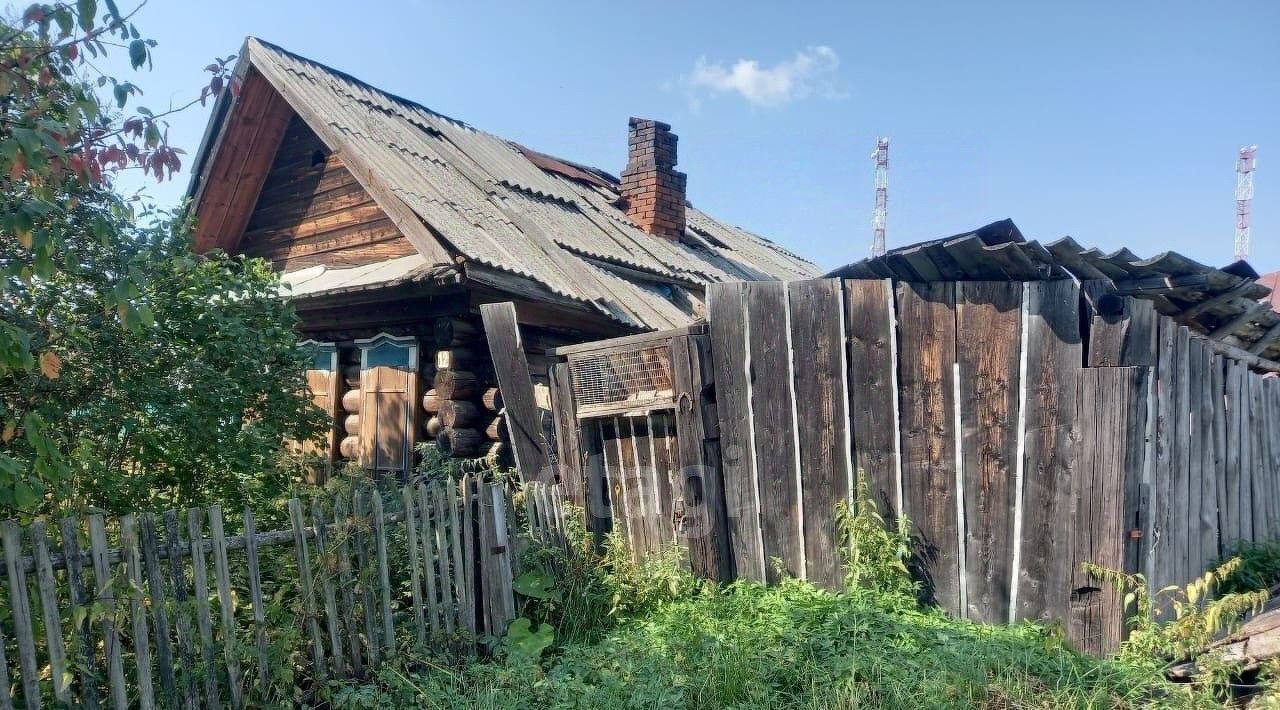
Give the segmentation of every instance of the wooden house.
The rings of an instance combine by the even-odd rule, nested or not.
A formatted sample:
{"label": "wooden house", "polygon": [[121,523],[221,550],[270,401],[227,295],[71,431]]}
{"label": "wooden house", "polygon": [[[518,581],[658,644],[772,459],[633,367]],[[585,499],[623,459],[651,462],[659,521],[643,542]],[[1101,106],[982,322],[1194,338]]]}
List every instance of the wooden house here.
{"label": "wooden house", "polygon": [[687,204],[684,174],[676,171],[676,137],[665,123],[634,118],[629,121],[628,158],[622,177],[538,152],[475,128],[252,37],[240,54],[234,91],[220,96],[194,165],[189,194],[196,219],[196,248],[267,258],[280,270],[316,360],[308,378],[317,403],[335,418],[326,453],[331,462],[356,459],[368,468],[392,473],[411,466],[415,442],[433,439],[454,456],[500,455],[504,428],[478,308],[487,302],[514,301],[527,352],[535,356],[558,344],[680,326],[703,315],[706,284],[726,281],[810,278],[819,272],[813,264],[756,235],[716,219]]}

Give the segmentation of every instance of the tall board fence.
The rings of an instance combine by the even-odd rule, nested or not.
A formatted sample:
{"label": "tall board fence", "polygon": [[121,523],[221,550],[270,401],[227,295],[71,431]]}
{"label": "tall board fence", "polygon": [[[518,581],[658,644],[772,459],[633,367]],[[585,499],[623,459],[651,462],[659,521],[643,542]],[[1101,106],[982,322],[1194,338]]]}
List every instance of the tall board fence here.
{"label": "tall board fence", "polygon": [[[559,349],[566,362],[554,366],[557,431],[566,480],[584,482],[582,497],[597,528],[619,528],[639,554],[672,540],[689,544],[691,564],[710,577],[775,581],[780,572],[835,589],[844,583],[835,505],[852,497],[861,470],[882,512],[907,516],[916,545],[918,568],[934,600],[951,614],[985,622],[1060,619],[1078,646],[1099,653],[1115,648],[1124,634],[1121,602],[1110,588],[1083,572],[1082,562],[1148,575],[1155,587],[1188,581],[1243,540],[1263,540],[1277,534],[1280,469],[1280,380],[1255,374],[1220,346],[1155,313],[1150,302],[1108,293],[1100,283],[1053,280],[1025,282],[908,282],[826,279],[710,285],[707,326]],[[675,373],[692,351],[703,368],[696,383],[653,377],[654,361]],[[649,366],[637,377],[635,352],[648,351]]]}
{"label": "tall board fence", "polygon": [[[0,634],[0,708],[76,705],[86,707],[246,707],[268,702],[299,702],[304,698],[272,697],[279,672],[294,673],[284,687],[311,689],[330,679],[363,677],[407,648],[471,650],[482,635],[500,637],[515,614],[511,561],[525,541],[512,530],[507,487],[466,476],[462,480],[408,485],[395,492],[364,488],[331,500],[289,501],[290,529],[259,532],[253,509],[245,508],[239,534],[231,534],[220,507],[128,516],[110,520],[101,515],[64,517],[55,530],[42,518],[23,528],[13,521],[1,523],[4,555]],[[535,541],[563,541],[563,495],[559,487],[540,487],[526,496],[525,507]]]}

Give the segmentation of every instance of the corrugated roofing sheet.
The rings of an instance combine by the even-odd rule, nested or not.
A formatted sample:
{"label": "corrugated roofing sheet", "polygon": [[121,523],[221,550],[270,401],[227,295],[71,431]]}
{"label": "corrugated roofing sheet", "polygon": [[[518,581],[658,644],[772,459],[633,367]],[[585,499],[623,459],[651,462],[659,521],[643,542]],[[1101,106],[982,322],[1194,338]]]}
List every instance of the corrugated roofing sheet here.
{"label": "corrugated roofing sheet", "polygon": [[298,271],[286,273],[281,275],[282,295],[298,297],[354,291],[370,288],[376,288],[428,277],[432,268],[423,256],[415,254],[382,262],[347,268],[332,268],[324,266],[313,266]]}
{"label": "corrugated roofing sheet", "polygon": [[252,38],[247,43],[250,62],[278,88],[284,84],[367,159],[387,187],[466,259],[534,280],[560,296],[592,304],[623,323],[660,329],[692,320],[688,286],[735,279],[789,279],[815,277],[820,271],[812,264],[759,237],[717,221],[692,208],[688,209],[689,244],[675,243],[643,233],[613,203],[618,196],[607,187],[609,174],[537,153],[535,164],[525,148],[371,87],[344,74]]}
{"label": "corrugated roofing sheet", "polygon": [[1259,308],[1259,300],[1268,296],[1274,286],[1260,283],[1258,274],[1244,261],[1220,268],[1204,265],[1175,252],[1166,252],[1145,260],[1126,248],[1110,253],[1083,247],[1068,236],[1046,245],[1023,237],[1011,220],[1001,220],[968,233],[894,249],[879,257],[865,259],[836,269],[827,275],[848,278],[891,278],[903,281],[959,280],[1005,280],[1026,281],[1046,279],[1105,280],[1111,282],[1117,292],[1152,300],[1157,311],[1209,336],[1271,360],[1280,360],[1280,314],[1269,305]]}

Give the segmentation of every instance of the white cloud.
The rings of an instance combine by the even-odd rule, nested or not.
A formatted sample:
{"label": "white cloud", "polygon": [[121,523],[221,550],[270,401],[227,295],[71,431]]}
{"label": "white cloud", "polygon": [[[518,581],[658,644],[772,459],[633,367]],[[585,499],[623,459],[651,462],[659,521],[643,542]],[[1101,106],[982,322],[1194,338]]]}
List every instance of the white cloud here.
{"label": "white cloud", "polygon": [[769,107],[778,106],[813,95],[828,99],[845,98],[846,94],[831,81],[841,63],[836,52],[827,46],[810,46],[799,51],[791,58],[763,68],[757,59],[739,59],[730,66],[720,61],[709,61],[704,55],[696,60],[692,73],[681,77],[681,83],[690,92],[690,99],[697,105],[699,93],[716,94],[736,92],[754,106]]}

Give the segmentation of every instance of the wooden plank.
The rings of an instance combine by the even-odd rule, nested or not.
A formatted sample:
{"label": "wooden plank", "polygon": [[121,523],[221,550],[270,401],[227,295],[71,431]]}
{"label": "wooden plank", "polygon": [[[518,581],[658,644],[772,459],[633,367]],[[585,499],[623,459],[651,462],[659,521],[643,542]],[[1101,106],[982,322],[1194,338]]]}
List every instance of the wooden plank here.
{"label": "wooden plank", "polygon": [[333,514],[335,534],[334,550],[337,560],[337,571],[341,593],[341,608],[348,639],[347,649],[349,653],[353,675],[359,678],[363,673],[363,668],[359,628],[354,589],[354,580],[351,563],[351,525],[345,496],[337,495],[333,503]]}
{"label": "wooden plank", "polygon": [[384,506],[381,492],[375,488],[372,493],[374,533],[378,567],[378,577],[381,590],[381,603],[383,630],[383,644],[388,654],[393,654],[396,648],[391,606],[391,586],[389,572]]}
{"label": "wooden plank", "polygon": [[255,641],[257,653],[257,670],[259,689],[265,699],[269,690],[268,648],[258,549],[256,522],[253,510],[246,505],[243,516],[244,532],[247,541],[246,552],[248,571],[247,581],[250,593],[251,611],[253,616]]}
{"label": "wooden plank", "polygon": [[449,546],[446,539],[447,531],[446,513],[444,505],[445,495],[439,482],[433,482],[431,490],[434,507],[434,549],[436,550],[439,563],[439,584],[443,618],[447,638],[454,638],[456,613],[449,555]]}
{"label": "wooden plank", "polygon": [[898,435],[899,425],[896,375],[897,371],[894,323],[894,295],[892,282],[887,280],[846,280],[844,284],[846,329],[849,344],[848,375],[850,422],[855,470],[866,477],[872,498],[886,519],[901,512],[902,493],[899,476]]}
{"label": "wooden plank", "polygon": [[1173,583],[1185,583],[1199,572],[1190,568],[1192,563],[1188,555],[1191,542],[1190,534],[1192,505],[1190,495],[1190,451],[1189,434],[1190,412],[1189,331],[1184,325],[1177,328],[1174,361],[1174,409],[1172,451],[1172,472],[1170,482],[1170,513],[1169,526],[1173,567]]}
{"label": "wooden plank", "polygon": [[1197,364],[1197,374],[1192,380],[1191,385],[1195,393],[1191,402],[1195,416],[1195,425],[1190,433],[1193,451],[1198,454],[1198,465],[1193,453],[1194,476],[1193,481],[1199,484],[1198,530],[1196,536],[1199,543],[1200,569],[1205,569],[1218,559],[1217,490],[1217,471],[1214,446],[1214,398],[1221,399],[1221,390],[1214,390],[1213,355],[1200,338],[1193,338],[1193,356]]}
{"label": "wooden plank", "polygon": [[3,630],[3,626],[0,626],[0,687],[6,692],[0,693],[0,710],[13,710],[14,706],[13,702],[12,683],[9,670],[9,666],[5,649],[8,644]]}
{"label": "wooden plank", "polygon": [[679,404],[676,409],[676,437],[681,478],[681,520],[683,539],[689,555],[690,569],[696,575],[720,581],[730,581],[730,565],[724,491],[721,469],[714,373],[709,335],[681,336],[672,341],[673,382]]}
{"label": "wooden plank", "polygon": [[493,542],[491,553],[495,568],[494,588],[498,603],[495,609],[495,628],[505,631],[506,627],[515,617],[511,560],[506,511],[505,492],[502,483],[485,484],[491,499]]}
{"label": "wooden plank", "polygon": [[[366,660],[371,669],[378,665],[380,656],[376,618],[376,603],[373,591],[368,581],[370,576],[369,541],[370,534],[368,530],[372,525],[366,525],[369,515],[364,491],[358,487],[352,493],[353,534],[352,539],[355,550],[357,566],[355,573],[355,579],[360,591],[360,601],[362,612],[358,620],[362,622],[367,651]],[[351,617],[354,622],[358,617]]]}
{"label": "wooden plank", "polygon": [[1252,403],[1253,376],[1246,367],[1241,367],[1240,413],[1241,417],[1239,445],[1240,451],[1240,521],[1241,525],[1240,536],[1242,541],[1258,541],[1253,508],[1255,461],[1253,450],[1254,438],[1254,427]]}
{"label": "wooden plank", "polygon": [[630,529],[631,518],[627,506],[621,457],[620,433],[619,429],[620,425],[618,416],[600,420],[597,424],[600,436],[602,469],[602,483],[606,490],[605,494],[610,518],[610,529],[617,531],[628,545],[628,549],[634,551],[631,541],[634,537]]}
{"label": "wooden plank", "polygon": [[665,546],[672,544],[675,538],[672,523],[673,505],[671,476],[676,469],[673,445],[674,427],[673,417],[670,412],[650,413],[648,423],[651,436],[651,446],[653,453],[653,476],[655,488],[658,544]]}
{"label": "wooden plank", "polygon": [[311,507],[312,520],[315,525],[316,539],[316,552],[322,573],[323,600],[331,653],[330,659],[333,678],[344,678],[346,664],[337,604],[337,598],[334,580],[336,569],[330,553],[329,526],[325,524],[326,518],[318,499],[313,499]]}
{"label": "wooden plank", "polygon": [[754,457],[748,374],[748,349],[744,286],[740,282],[708,285],[708,313],[713,360],[717,381],[718,417],[729,543],[733,578],[764,582],[766,565],[761,538],[757,484],[754,472]]}
{"label": "wooden plank", "polygon": [[1016,501],[1022,312],[1022,284],[1015,282],[960,282],[956,299],[956,357],[959,364],[963,479],[967,601],[966,618],[985,623],[1005,623],[1009,617],[1014,540],[1016,533]]}
{"label": "wooden plank", "polygon": [[1229,502],[1227,482],[1227,375],[1225,358],[1218,354],[1210,351],[1210,385],[1212,416],[1211,432],[1213,465],[1212,476],[1216,485],[1215,502],[1215,528],[1218,532],[1216,555],[1216,559],[1223,559],[1226,554],[1226,544],[1228,536],[1228,512]]}
{"label": "wooden plank", "polygon": [[37,587],[44,626],[44,638],[49,660],[49,674],[53,685],[54,699],[61,704],[71,703],[71,675],[68,669],[63,631],[59,610],[57,586],[50,557],[47,524],[42,517],[30,523],[29,532],[35,562]]}
{"label": "wooden plank", "polygon": [[428,488],[423,484],[419,484],[417,491],[417,501],[422,512],[419,533],[421,540],[422,552],[425,570],[426,601],[431,632],[433,636],[438,633],[440,624],[440,610],[438,600],[436,556],[434,549],[434,536],[431,531],[432,524],[430,517],[431,507]]}
{"label": "wooden plank", "polygon": [[[426,640],[424,605],[422,590],[422,565],[418,550],[418,541],[419,521],[415,511],[418,507],[414,500],[412,485],[406,485],[401,491],[405,514],[406,539],[410,576],[411,593],[415,626],[415,639],[419,648],[425,648]],[[431,574],[428,568],[427,575]]]}
{"label": "wooden plank", "polygon": [[652,551],[649,541],[639,477],[637,473],[635,434],[632,417],[616,417],[615,421],[618,429],[619,467],[619,478],[625,503],[628,530],[630,535],[629,542],[634,558],[640,560]]}
{"label": "wooden plank", "polygon": [[205,703],[207,707],[221,707],[217,668],[214,662],[214,652],[213,629],[210,611],[207,565],[204,554],[203,541],[203,512],[197,508],[187,510],[188,534],[191,545],[191,552],[193,576],[193,588],[192,595],[195,605],[197,628],[201,642],[201,666],[204,672]]}
{"label": "wooden plank", "polygon": [[313,668],[316,679],[323,679],[326,675],[325,656],[321,634],[317,620],[313,586],[313,579],[305,530],[305,521],[300,499],[291,498],[288,503],[289,516],[294,536],[294,547],[299,573],[300,594],[302,598],[307,630],[311,641]]}
{"label": "wooden plank", "polygon": [[[659,529],[659,521],[654,474],[652,440],[648,416],[628,418],[631,428],[631,443],[633,451],[635,491],[639,504],[642,532],[645,542],[645,549],[650,553],[658,551],[661,546]],[[545,490],[548,513],[553,513],[549,493]],[[558,531],[560,525],[553,517],[549,524]]]}
{"label": "wooden plank", "polygon": [[189,595],[186,579],[183,573],[183,545],[176,510],[171,509],[164,512],[162,517],[165,530],[165,548],[167,552],[169,581],[175,603],[174,623],[183,683],[182,705],[189,710],[194,710],[198,701],[198,693],[192,641],[193,637],[190,618]]}
{"label": "wooden plank", "polygon": [[785,286],[782,282],[756,282],[744,284],[746,317],[752,324],[770,324],[774,327],[748,328],[750,394],[754,453],[758,486],[766,580],[776,582],[780,577],[773,560],[780,560],[782,575],[803,577],[805,567],[794,414],[794,407]]}
{"label": "wooden plank", "polygon": [[1081,438],[1080,463],[1071,487],[1072,496],[1078,501],[1071,540],[1069,572],[1072,580],[1071,610],[1068,626],[1068,637],[1078,649],[1099,656],[1109,654],[1118,648],[1123,632],[1122,604],[1117,591],[1110,585],[1094,578],[1082,569],[1083,562],[1091,562],[1107,569],[1120,569],[1123,564],[1125,502],[1119,492],[1124,491],[1126,477],[1141,477],[1141,463],[1131,456],[1132,444],[1140,440],[1147,399],[1145,387],[1146,368],[1086,368],[1078,372],[1078,394],[1077,405]]}
{"label": "wooden plank", "polygon": [[1187,545],[1185,549],[1188,580],[1197,576],[1213,560],[1204,558],[1201,547],[1202,543],[1201,517],[1203,493],[1202,489],[1201,468],[1203,457],[1203,441],[1199,435],[1202,408],[1200,398],[1201,384],[1207,380],[1208,373],[1204,371],[1201,354],[1204,350],[1201,338],[1189,338],[1186,354],[1187,391],[1186,410],[1187,500]]}
{"label": "wooden plank", "polygon": [[550,368],[549,377],[553,413],[556,433],[558,477],[574,504],[585,508],[586,485],[579,439],[580,427],[574,414],[574,401],[572,395],[571,373],[568,363],[557,363]]}
{"label": "wooden plank", "polygon": [[1029,282],[1026,295],[1026,336],[1027,370],[1024,444],[1022,524],[1019,542],[1020,565],[1014,572],[1017,586],[1011,590],[1015,620],[1045,620],[1067,618],[1071,581],[1062,561],[1069,559],[1068,537],[1062,533],[1074,518],[1075,510],[1070,498],[1071,482],[1076,469],[1076,428],[1078,423],[1074,379],[1082,361],[1079,319],[1079,296],[1075,284],[1069,281]]}
{"label": "wooden plank", "polygon": [[1154,365],[1156,356],[1155,341],[1157,315],[1151,301],[1117,294],[1111,282],[1103,280],[1085,281],[1081,286],[1091,316],[1087,361],[1089,367],[1110,367],[1136,365]]}
{"label": "wooden plank", "polygon": [[140,540],[148,593],[151,599],[150,608],[155,631],[157,670],[160,676],[166,707],[176,707],[179,703],[172,654],[172,640],[166,604],[166,597],[159,557],[159,546],[156,533],[155,516],[149,513],[141,515],[139,519],[141,536]]}
{"label": "wooden plank", "polygon": [[797,406],[801,498],[803,509],[803,535],[806,577],[817,586],[833,591],[844,588],[844,575],[839,526],[835,514],[837,503],[849,501],[851,481],[848,426],[845,351],[842,333],[843,301],[840,281],[835,279],[793,281],[786,286],[789,304],[795,399]]}
{"label": "wooden plank", "polygon": [[1176,545],[1175,521],[1172,520],[1175,499],[1174,482],[1174,453],[1175,449],[1177,368],[1176,352],[1177,326],[1170,319],[1161,317],[1158,328],[1158,349],[1156,413],[1156,463],[1153,469],[1150,542],[1147,553],[1152,557],[1150,580],[1153,590],[1177,583],[1175,557],[1184,553]]}
{"label": "wooden plank", "polygon": [[1236,361],[1225,358],[1226,401],[1227,415],[1225,431],[1226,453],[1225,479],[1226,487],[1225,512],[1222,533],[1223,557],[1233,554],[1242,540],[1241,508],[1244,499],[1241,494],[1241,469],[1240,444],[1242,417],[1242,391],[1245,368]]}
{"label": "wooden plank", "polygon": [[1251,497],[1253,528],[1253,540],[1259,542],[1270,541],[1273,534],[1270,518],[1269,501],[1273,494],[1269,485],[1269,453],[1268,449],[1262,377],[1251,372],[1248,376],[1249,382],[1249,397],[1247,406],[1250,413]]}
{"label": "wooden plank", "polygon": [[473,640],[478,635],[480,628],[479,622],[483,608],[483,598],[479,592],[477,571],[479,558],[477,547],[475,509],[472,479],[464,475],[459,483],[462,533],[463,558],[466,562],[466,628],[471,631]]}
{"label": "wooden plank", "polygon": [[504,404],[504,413],[519,472],[526,481],[541,480],[550,473],[550,464],[542,434],[541,420],[534,398],[532,383],[513,304],[508,303],[484,304],[480,307],[485,333]]}
{"label": "wooden plank", "polygon": [[10,617],[14,628],[20,663],[23,700],[28,708],[41,708],[42,700],[39,683],[40,667],[37,663],[34,628],[25,571],[21,561],[23,557],[23,529],[13,520],[5,520],[3,524],[3,546],[6,569],[8,573]]}
{"label": "wooden plank", "polygon": [[120,644],[120,636],[115,624],[115,586],[112,582],[105,522],[102,514],[91,514],[89,518],[90,545],[95,584],[94,599],[101,605],[102,613],[99,621],[113,707],[117,710],[125,710],[130,707],[127,695]]}
{"label": "wooden plank", "polygon": [[943,610],[958,617],[965,611],[961,602],[961,562],[963,554],[958,541],[955,406],[954,394],[955,332],[955,284],[949,283],[906,283],[898,285],[897,294],[901,428],[904,513],[913,522],[913,534],[918,535],[927,591]]}
{"label": "wooden plank", "polygon": [[[91,623],[89,616],[85,615],[84,619],[72,630],[76,641],[77,663],[75,663],[79,685],[78,698],[85,708],[95,710],[99,707],[98,688],[98,669]],[[90,598],[85,587],[81,560],[80,533],[80,521],[77,517],[69,516],[60,520],[60,532],[64,559],[72,561],[66,565],[67,574],[66,579],[69,598],[73,607],[87,607],[90,602]],[[4,658],[0,657],[0,673],[5,673],[6,677],[0,679],[0,687],[9,688]]]}
{"label": "wooden plank", "polygon": [[1265,437],[1269,443],[1269,477],[1272,493],[1269,499],[1271,506],[1270,511],[1273,537],[1280,534],[1280,498],[1280,380],[1273,378],[1264,378],[1267,404],[1267,425],[1265,431]]}
{"label": "wooden plank", "polygon": [[243,691],[241,685],[242,675],[237,645],[234,612],[234,602],[231,589],[223,516],[220,506],[214,505],[208,509],[210,532],[212,540],[217,591],[220,605],[220,615],[225,664],[228,680],[231,707],[238,709],[243,706]]}
{"label": "wooden plank", "polygon": [[462,514],[458,493],[457,482],[451,481],[445,485],[450,534],[449,539],[452,561],[453,586],[456,596],[456,606],[454,611],[459,629],[474,633],[473,615],[468,616],[470,600],[465,571],[469,558],[464,556],[462,537]]}
{"label": "wooden plank", "polygon": [[150,653],[150,642],[146,606],[143,598],[144,580],[141,554],[139,550],[136,518],[132,513],[120,517],[121,546],[129,584],[129,603],[135,659],[139,706],[145,710],[155,708],[155,702]]}

